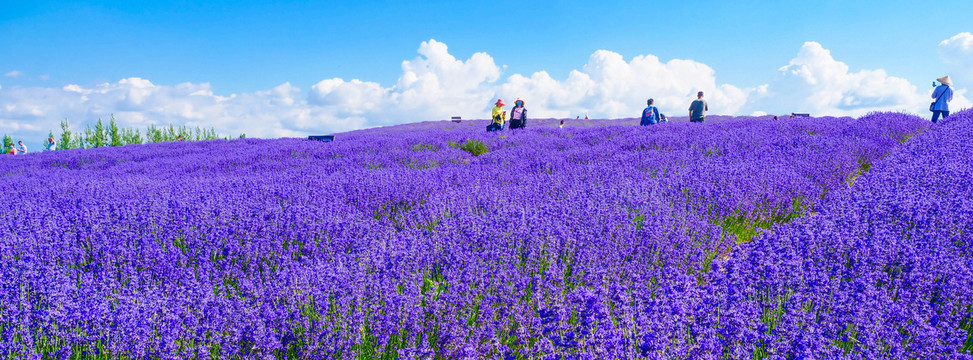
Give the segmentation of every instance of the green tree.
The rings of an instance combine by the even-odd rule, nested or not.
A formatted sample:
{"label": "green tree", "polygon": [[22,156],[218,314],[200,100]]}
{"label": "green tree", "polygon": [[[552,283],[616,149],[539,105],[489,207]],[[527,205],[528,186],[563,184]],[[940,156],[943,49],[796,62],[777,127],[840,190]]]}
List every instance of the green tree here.
{"label": "green tree", "polygon": [[95,148],[102,147],[107,145],[104,126],[102,121],[99,117],[92,134],[93,138],[88,141],[92,143]]}
{"label": "green tree", "polygon": [[62,133],[61,131],[60,141],[58,145],[58,149],[70,149],[75,148],[75,143],[72,138],[72,133],[67,119],[61,120],[61,125]]}
{"label": "green tree", "polygon": [[96,137],[94,131],[90,126],[86,124],[85,129],[83,134],[79,134],[78,148],[91,148],[95,141],[96,141]]}
{"label": "green tree", "polygon": [[125,145],[124,140],[117,125],[113,115],[111,115],[110,121],[108,129],[110,140],[110,146],[120,146]]}
{"label": "green tree", "polygon": [[3,142],[3,153],[6,154],[10,152],[10,150],[13,146],[13,142],[12,138],[8,135],[4,133]]}
{"label": "green tree", "polygon": [[178,135],[176,130],[172,124],[170,124],[165,134],[165,141],[174,141],[177,139],[177,135]]}
{"label": "green tree", "polygon": [[139,129],[129,129],[128,134],[126,138],[126,143],[131,144],[142,144],[143,140]]}
{"label": "green tree", "polygon": [[154,125],[148,125],[146,133],[146,138],[147,142],[156,143],[164,141],[162,131]]}

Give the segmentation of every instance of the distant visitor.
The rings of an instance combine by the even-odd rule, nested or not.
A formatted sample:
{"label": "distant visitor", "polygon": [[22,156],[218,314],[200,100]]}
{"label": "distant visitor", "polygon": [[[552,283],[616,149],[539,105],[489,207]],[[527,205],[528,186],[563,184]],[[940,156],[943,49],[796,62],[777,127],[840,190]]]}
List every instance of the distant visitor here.
{"label": "distant visitor", "polygon": [[705,114],[708,110],[708,106],[707,102],[703,98],[704,94],[703,91],[699,91],[697,95],[697,99],[692,102],[689,108],[689,117],[691,122],[703,122],[705,119]]}
{"label": "distant visitor", "polygon": [[665,120],[666,119],[665,115],[660,113],[658,108],[654,106],[654,99],[649,98],[647,102],[648,107],[644,109],[641,118],[640,125],[644,126],[656,124]]}
{"label": "distant visitor", "polygon": [[56,143],[53,137],[49,137],[48,140],[47,149],[48,151],[52,151],[56,150]]}
{"label": "distant visitor", "polygon": [[522,129],[526,128],[527,116],[527,111],[524,105],[524,101],[519,98],[515,102],[515,107],[511,109],[510,126],[511,129]]}
{"label": "distant visitor", "polygon": [[932,123],[937,123],[941,115],[944,120],[950,113],[948,106],[948,102],[952,100],[953,95],[953,91],[951,88],[952,83],[950,78],[948,75],[936,79],[941,85],[937,86],[931,96],[936,100],[931,103],[929,110],[933,113],[932,118]]}
{"label": "distant visitor", "polygon": [[27,153],[27,149],[25,143],[24,145],[23,141],[18,141],[19,148],[16,150],[24,154],[26,154]]}
{"label": "distant visitor", "polygon": [[487,126],[487,131],[496,131],[503,130],[506,117],[506,112],[502,109],[505,105],[502,98],[499,98],[495,104],[495,106],[492,111],[492,120],[491,124]]}

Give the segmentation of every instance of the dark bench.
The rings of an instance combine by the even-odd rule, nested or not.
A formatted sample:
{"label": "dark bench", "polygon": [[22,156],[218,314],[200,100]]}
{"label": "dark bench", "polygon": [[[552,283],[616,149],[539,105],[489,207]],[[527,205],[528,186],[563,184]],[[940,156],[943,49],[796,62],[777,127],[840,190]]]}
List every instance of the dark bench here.
{"label": "dark bench", "polygon": [[810,117],[810,114],[808,113],[793,113],[792,112],[791,117],[801,117],[806,118]]}
{"label": "dark bench", "polygon": [[460,116],[452,116],[451,119],[452,122],[456,123],[460,123],[462,120]]}
{"label": "dark bench", "polygon": [[314,136],[308,136],[309,141],[310,140],[315,140],[325,142],[330,142],[334,140],[334,135],[316,135]]}

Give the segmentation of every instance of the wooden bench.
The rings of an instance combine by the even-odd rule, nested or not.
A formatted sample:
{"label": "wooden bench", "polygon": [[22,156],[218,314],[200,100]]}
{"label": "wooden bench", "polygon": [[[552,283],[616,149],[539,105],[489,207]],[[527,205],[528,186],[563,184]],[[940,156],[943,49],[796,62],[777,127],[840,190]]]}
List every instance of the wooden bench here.
{"label": "wooden bench", "polygon": [[806,118],[810,117],[810,114],[808,113],[793,113],[792,112],[791,117],[799,117]]}
{"label": "wooden bench", "polygon": [[452,116],[451,119],[452,122],[456,123],[460,123],[462,120],[460,116]]}

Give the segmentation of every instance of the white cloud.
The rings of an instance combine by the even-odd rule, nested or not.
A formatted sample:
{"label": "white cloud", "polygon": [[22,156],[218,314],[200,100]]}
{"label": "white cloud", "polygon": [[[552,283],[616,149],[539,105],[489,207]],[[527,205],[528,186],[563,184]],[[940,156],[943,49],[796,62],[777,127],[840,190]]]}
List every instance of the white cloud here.
{"label": "white cloud", "polygon": [[23,75],[22,71],[14,70],[12,71],[10,71],[4,74],[5,77],[16,78],[17,78]]}
{"label": "white cloud", "polygon": [[593,117],[636,117],[649,97],[653,97],[662,109],[682,113],[698,90],[707,91],[711,109],[718,113],[735,113],[743,103],[748,92],[726,84],[717,85],[712,67],[689,60],[673,60],[662,64],[656,56],[639,56],[627,63],[619,54],[603,49],[592,54],[582,71],[575,70],[563,81],[554,80],[547,72],[541,71],[528,77],[514,73],[501,83],[497,83],[502,69],[486,53],[478,53],[463,62],[449,54],[445,44],[430,39],[419,47],[420,57],[402,64],[403,72],[395,86],[383,89],[380,84],[356,80],[346,81],[339,78],[324,80],[313,86],[308,98],[308,104],[329,108],[338,116],[368,118],[374,124],[389,124],[420,120],[441,119],[456,115],[466,118],[485,118],[497,97],[505,97],[510,104],[517,96],[526,100],[533,117],[567,117],[586,113]]}
{"label": "white cloud", "polygon": [[950,70],[951,77],[958,86],[962,87],[964,86],[959,84],[973,84],[973,35],[969,32],[963,32],[941,42],[938,46],[939,54]]}
{"label": "white cloud", "polygon": [[421,56],[401,64],[402,73],[394,87],[386,88],[375,82],[365,82],[355,79],[348,81],[338,78],[323,80],[312,87],[307,99],[308,104],[327,111],[336,116],[367,122],[370,126],[447,118],[453,115],[459,115],[466,118],[483,117],[491,98],[495,96],[494,82],[500,77],[500,69],[486,52],[473,54],[467,61],[462,61],[449,54],[446,44],[433,40],[421,44],[418,51]]}
{"label": "white cloud", "polygon": [[903,111],[921,113],[930,100],[925,100],[930,94],[918,91],[917,87],[905,79],[888,75],[884,69],[851,71],[846,64],[833,58],[830,52],[817,42],[806,42],[789,64],[780,68],[776,77],[771,83],[756,89],[748,100],[745,111],[762,111],[772,113],[806,112],[818,115],[846,115],[857,116],[873,111]]}
{"label": "white cloud", "polygon": [[20,130],[30,128],[41,129],[46,135],[46,130],[57,130],[60,120],[66,118],[77,128],[95,121],[99,118],[106,120],[112,113],[121,126],[143,128],[151,124],[164,125],[213,127],[227,135],[245,133],[267,137],[300,136],[312,130],[306,127],[314,124],[304,121],[308,115],[306,107],[300,107],[300,90],[286,83],[267,91],[225,97],[213,94],[208,83],[197,84],[185,83],[173,86],[157,85],[143,78],[127,78],[114,83],[106,83],[90,86],[71,84],[61,88],[23,87],[0,91],[0,113],[0,120],[22,124],[18,127],[3,125],[7,129]]}
{"label": "white cloud", "polygon": [[[924,114],[931,89],[920,90],[905,79],[891,76],[882,69],[851,71],[846,64],[833,58],[829,51],[816,42],[805,43],[790,62],[779,69],[771,83],[745,89],[717,82],[715,69],[693,60],[673,59],[664,62],[654,55],[641,55],[626,61],[620,54],[603,49],[593,53],[581,69],[571,71],[566,78],[556,79],[544,70],[528,75],[503,73],[503,68],[487,53],[477,53],[464,60],[453,57],[445,44],[432,39],[419,45],[417,58],[401,62],[402,72],[394,85],[387,87],[375,82],[337,78],[322,80],[304,91],[286,82],[269,90],[223,96],[214,94],[209,83],[156,84],[147,79],[134,77],[95,85],[68,84],[59,88],[43,86],[0,88],[0,128],[7,132],[38,132],[17,135],[45,137],[47,130],[57,130],[59,121],[67,117],[76,128],[113,114],[121,126],[143,128],[150,124],[213,127],[227,136],[245,133],[253,137],[278,137],[337,132],[369,127],[446,118],[457,115],[467,118],[486,118],[495,98],[504,97],[509,105],[517,96],[525,99],[533,117],[570,117],[587,114],[592,117],[636,117],[649,97],[669,116],[683,116],[696,91],[705,91],[712,114],[779,114],[804,111],[817,115],[858,115],[877,110],[903,110]],[[957,77],[970,62],[973,35],[962,33],[939,44],[945,62],[957,67]],[[961,86],[951,106],[955,109],[971,106]]]}
{"label": "white cloud", "polygon": [[750,90],[742,90],[731,85],[716,83],[715,71],[704,64],[688,60],[672,60],[663,64],[655,55],[637,56],[627,63],[620,54],[605,50],[598,50],[590,56],[582,71],[573,70],[565,81],[554,80],[547,72],[541,71],[527,77],[517,74],[512,75],[500,88],[500,93],[522,97],[531,103],[531,112],[542,117],[568,117],[579,114],[588,114],[599,117],[637,117],[648,98],[653,98],[662,111],[679,116],[683,114],[697,91],[705,91],[712,112],[731,114],[737,112]]}

